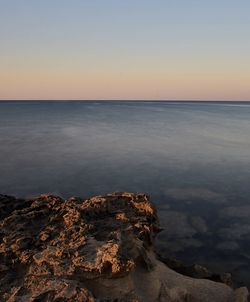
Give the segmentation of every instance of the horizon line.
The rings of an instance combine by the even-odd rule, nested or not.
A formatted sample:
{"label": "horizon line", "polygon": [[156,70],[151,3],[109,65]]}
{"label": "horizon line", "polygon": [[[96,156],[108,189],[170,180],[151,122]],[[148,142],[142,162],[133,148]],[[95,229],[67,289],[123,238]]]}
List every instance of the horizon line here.
{"label": "horizon line", "polygon": [[9,102],[34,101],[69,101],[67,102],[74,101],[80,101],[84,102],[84,101],[88,102],[93,101],[99,101],[103,102],[108,101],[112,101],[117,102],[115,101],[140,102],[250,102],[250,98],[249,100],[236,100],[228,99],[230,100],[216,99],[0,99],[0,102]]}

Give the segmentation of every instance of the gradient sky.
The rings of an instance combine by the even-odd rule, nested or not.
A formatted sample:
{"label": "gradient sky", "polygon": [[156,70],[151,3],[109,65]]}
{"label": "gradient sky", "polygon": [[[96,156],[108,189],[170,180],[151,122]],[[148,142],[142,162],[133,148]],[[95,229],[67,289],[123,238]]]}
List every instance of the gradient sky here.
{"label": "gradient sky", "polygon": [[235,100],[250,100],[250,0],[93,0],[0,0],[0,99],[174,99]]}

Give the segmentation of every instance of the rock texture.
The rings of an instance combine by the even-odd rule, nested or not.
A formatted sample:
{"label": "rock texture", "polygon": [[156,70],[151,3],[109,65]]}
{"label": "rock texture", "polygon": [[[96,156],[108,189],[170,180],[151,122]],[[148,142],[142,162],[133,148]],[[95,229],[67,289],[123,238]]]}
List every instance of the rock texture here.
{"label": "rock texture", "polygon": [[66,200],[50,195],[41,195],[32,200],[23,200],[12,197],[0,195],[0,301],[17,302],[36,302],[111,301],[144,301],[172,301],[217,302],[229,301],[242,302],[247,301],[248,293],[246,287],[235,290],[225,284],[203,279],[195,279],[178,273],[171,269],[158,259],[153,250],[153,240],[159,230],[158,219],[154,208],[145,194],[133,194],[123,192],[94,197],[86,200],[74,197]]}
{"label": "rock texture", "polygon": [[189,276],[195,278],[206,279],[226,284],[232,287],[233,285],[232,277],[230,273],[222,273],[220,274],[212,272],[205,267],[197,264],[189,265],[187,265],[180,261],[176,259],[166,258],[161,255],[162,254],[158,254],[158,258],[170,268],[177,272],[186,276]]}

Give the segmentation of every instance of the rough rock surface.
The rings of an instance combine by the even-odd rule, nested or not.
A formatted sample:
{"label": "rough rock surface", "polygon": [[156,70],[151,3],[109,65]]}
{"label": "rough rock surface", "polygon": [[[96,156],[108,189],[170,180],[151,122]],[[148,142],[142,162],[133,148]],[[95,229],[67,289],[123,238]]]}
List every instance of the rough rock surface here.
{"label": "rough rock surface", "polygon": [[181,275],[169,268],[162,262],[158,260],[153,250],[153,240],[159,229],[156,212],[146,194],[114,193],[103,196],[97,196],[87,200],[74,197],[66,200],[50,195],[41,195],[32,200],[23,200],[8,196],[0,195],[0,301],[16,302],[85,301],[135,301],[171,301],[217,302],[230,301],[247,301],[248,293],[246,287],[235,290],[224,284],[204,279],[196,279]]}
{"label": "rough rock surface", "polygon": [[232,287],[233,285],[232,277],[230,273],[216,273],[212,272],[205,267],[197,264],[189,265],[184,264],[184,263],[179,260],[176,259],[163,257],[161,254],[158,254],[158,258],[170,268],[179,273],[188,276],[195,278],[206,279],[226,284]]}

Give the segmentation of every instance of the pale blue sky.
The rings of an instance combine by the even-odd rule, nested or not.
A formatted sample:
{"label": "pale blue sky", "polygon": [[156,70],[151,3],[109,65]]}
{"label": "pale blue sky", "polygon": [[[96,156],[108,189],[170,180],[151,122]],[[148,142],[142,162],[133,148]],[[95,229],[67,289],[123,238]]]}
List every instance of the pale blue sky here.
{"label": "pale blue sky", "polygon": [[1,43],[0,54],[0,99],[64,98],[69,99],[113,98],[140,99],[250,99],[250,0],[210,0],[160,0],[151,1],[143,0],[88,0],[59,0],[0,0],[0,39]]}

